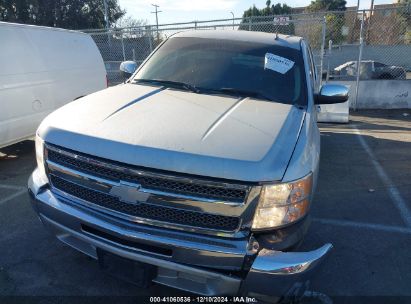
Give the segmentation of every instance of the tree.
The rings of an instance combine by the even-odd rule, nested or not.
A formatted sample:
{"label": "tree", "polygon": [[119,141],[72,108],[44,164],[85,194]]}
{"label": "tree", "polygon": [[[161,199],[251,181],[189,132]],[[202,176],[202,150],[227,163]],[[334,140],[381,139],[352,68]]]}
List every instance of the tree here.
{"label": "tree", "polygon": [[307,7],[307,11],[309,12],[330,11],[345,11],[346,9],[346,1],[344,0],[315,0],[311,2],[311,4]]}
{"label": "tree", "polygon": [[328,12],[325,14],[327,31],[326,34],[326,41],[332,40],[334,44],[340,43],[344,40],[344,36],[342,34],[342,29],[345,23],[345,17],[343,13],[336,13],[333,11],[342,11],[342,12],[346,10],[346,0],[313,0],[306,10],[308,12]]}
{"label": "tree", "polygon": [[[242,30],[248,30],[260,32],[276,33],[276,32],[288,35],[294,35],[294,24],[290,23],[287,25],[280,25],[274,24],[274,15],[291,15],[291,7],[286,4],[281,4],[279,3],[271,5],[271,1],[267,0],[265,8],[259,9],[254,5],[247,10],[243,14],[243,19],[241,22],[239,29]],[[262,18],[258,18],[258,20],[253,20],[252,17],[264,17]],[[257,22],[260,24],[251,24]],[[252,22],[250,25],[250,19]],[[291,20],[291,16],[289,17]]]}
{"label": "tree", "polygon": [[147,36],[151,36],[152,32],[149,30],[147,30],[147,25],[149,21],[141,19],[136,19],[130,16],[124,16],[117,20],[115,26],[116,30],[114,35],[117,37],[130,39],[140,37]]}
{"label": "tree", "polygon": [[401,7],[397,13],[399,16],[400,21],[403,28],[404,43],[407,44],[411,44],[411,0],[398,0],[398,5]]}
{"label": "tree", "polygon": [[115,26],[117,28],[130,28],[143,27],[147,25],[148,23],[148,21],[143,19],[136,19],[130,16],[128,16],[124,15],[116,21]]}
{"label": "tree", "polygon": [[398,0],[398,4],[400,7],[399,11],[403,16],[408,27],[411,32],[411,0]]}
{"label": "tree", "polygon": [[[262,9],[259,9],[254,5],[247,10],[243,14],[243,19],[241,22],[239,29],[242,30],[248,30],[266,32],[273,33],[277,32],[290,35],[294,34],[294,24],[291,23],[287,25],[277,25],[273,23],[274,15],[290,15],[292,10],[293,9],[286,4],[281,4],[279,3],[271,5],[271,0],[266,0],[266,7]],[[260,24],[250,24],[250,20],[255,23],[255,22],[259,22]],[[257,20],[253,20],[252,17],[261,17]],[[262,25],[260,22],[267,23]]]}
{"label": "tree", "polygon": [[34,1],[26,0],[17,0],[13,1],[5,0],[0,0],[0,21],[10,21],[15,22],[19,20],[23,22],[29,22],[30,18],[30,4]]}
{"label": "tree", "polygon": [[271,5],[271,1],[267,0],[266,3],[266,7],[262,9],[259,9],[254,5],[247,10],[243,12],[243,18],[245,18],[255,16],[260,16],[281,15],[286,15],[291,14],[292,8],[286,4],[281,4],[279,3]]}
{"label": "tree", "polygon": [[276,4],[271,6],[271,13],[275,15],[280,15],[285,14],[285,15],[293,13],[292,12],[292,8],[286,4],[282,4],[282,5],[279,3]]}
{"label": "tree", "polygon": [[[105,28],[104,11],[104,4],[103,0],[0,0],[0,21],[4,21],[20,23],[58,27],[73,29],[100,28]],[[113,24],[126,13],[120,7],[117,0],[107,0],[109,24]]]}
{"label": "tree", "polygon": [[398,0],[398,4],[406,6],[404,5],[411,5],[411,0]]}

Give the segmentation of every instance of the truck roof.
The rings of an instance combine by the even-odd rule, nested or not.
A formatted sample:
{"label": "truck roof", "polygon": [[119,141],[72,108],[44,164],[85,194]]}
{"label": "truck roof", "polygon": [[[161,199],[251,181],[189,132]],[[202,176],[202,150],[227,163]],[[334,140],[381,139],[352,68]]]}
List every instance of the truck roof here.
{"label": "truck roof", "polygon": [[278,34],[278,38],[276,39],[276,33],[269,33],[249,31],[237,30],[194,30],[190,31],[183,31],[176,34],[171,37],[187,37],[198,38],[219,39],[228,40],[243,41],[276,45],[287,47],[299,50],[301,48],[300,43],[302,39],[301,37],[289,35]]}

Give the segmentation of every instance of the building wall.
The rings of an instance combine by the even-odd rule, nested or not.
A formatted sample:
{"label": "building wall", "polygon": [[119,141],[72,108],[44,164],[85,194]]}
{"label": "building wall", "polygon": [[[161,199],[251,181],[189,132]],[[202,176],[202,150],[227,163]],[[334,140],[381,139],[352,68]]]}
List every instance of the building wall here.
{"label": "building wall", "polygon": [[[404,108],[411,109],[411,80],[368,80],[366,81],[360,81],[357,105],[357,109],[393,109]],[[356,81],[332,81],[332,83],[337,83],[346,85],[350,87],[349,100],[352,109],[355,98],[355,91]]]}

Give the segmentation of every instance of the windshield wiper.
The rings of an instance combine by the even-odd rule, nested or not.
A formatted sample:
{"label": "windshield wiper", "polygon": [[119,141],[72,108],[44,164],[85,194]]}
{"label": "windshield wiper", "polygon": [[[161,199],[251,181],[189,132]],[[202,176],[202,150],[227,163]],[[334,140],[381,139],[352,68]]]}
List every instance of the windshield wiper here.
{"label": "windshield wiper", "polygon": [[168,87],[173,87],[187,90],[195,93],[199,93],[200,90],[194,86],[190,84],[182,82],[173,81],[169,80],[155,79],[134,79],[134,83],[148,83],[157,84]]}
{"label": "windshield wiper", "polygon": [[271,101],[275,101],[270,97],[268,96],[263,93],[256,91],[252,91],[239,89],[233,88],[220,88],[213,91],[220,92],[225,94],[236,95],[246,97],[254,97],[259,99],[263,99]]}
{"label": "windshield wiper", "polygon": [[162,86],[178,88],[200,94],[203,93],[220,93],[230,95],[234,95],[246,97],[251,97],[273,101],[273,99],[260,92],[244,90],[240,89],[232,88],[221,88],[217,89],[205,88],[200,88],[190,84],[182,82],[168,80],[156,79],[134,79],[133,83],[146,83],[162,85]]}

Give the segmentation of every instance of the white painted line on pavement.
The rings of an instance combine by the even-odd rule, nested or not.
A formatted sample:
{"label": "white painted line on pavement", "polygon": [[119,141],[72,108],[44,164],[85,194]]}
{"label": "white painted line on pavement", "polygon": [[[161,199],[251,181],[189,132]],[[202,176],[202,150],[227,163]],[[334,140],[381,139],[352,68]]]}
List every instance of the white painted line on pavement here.
{"label": "white painted line on pavement", "polygon": [[4,184],[0,184],[0,188],[6,189],[19,190],[25,189],[25,187],[10,185]]}
{"label": "white painted line on pavement", "polygon": [[360,143],[369,156],[370,159],[377,172],[378,175],[383,182],[387,188],[388,193],[395,206],[398,210],[404,222],[408,228],[411,228],[411,212],[402,196],[390,178],[386,173],[381,165],[376,158],[374,154],[362,136],[361,132],[357,128],[353,127],[352,128],[358,139]]}
{"label": "white painted line on pavement", "polygon": [[344,227],[347,227],[363,229],[376,230],[385,232],[389,232],[407,234],[411,234],[411,229],[403,227],[378,224],[366,223],[334,219],[330,219],[314,218],[313,221],[319,223],[327,225],[332,225]]}
{"label": "white painted line on pavement", "polygon": [[23,189],[19,191],[0,200],[0,205],[1,205],[21,195],[25,193],[27,193],[27,189]]}

